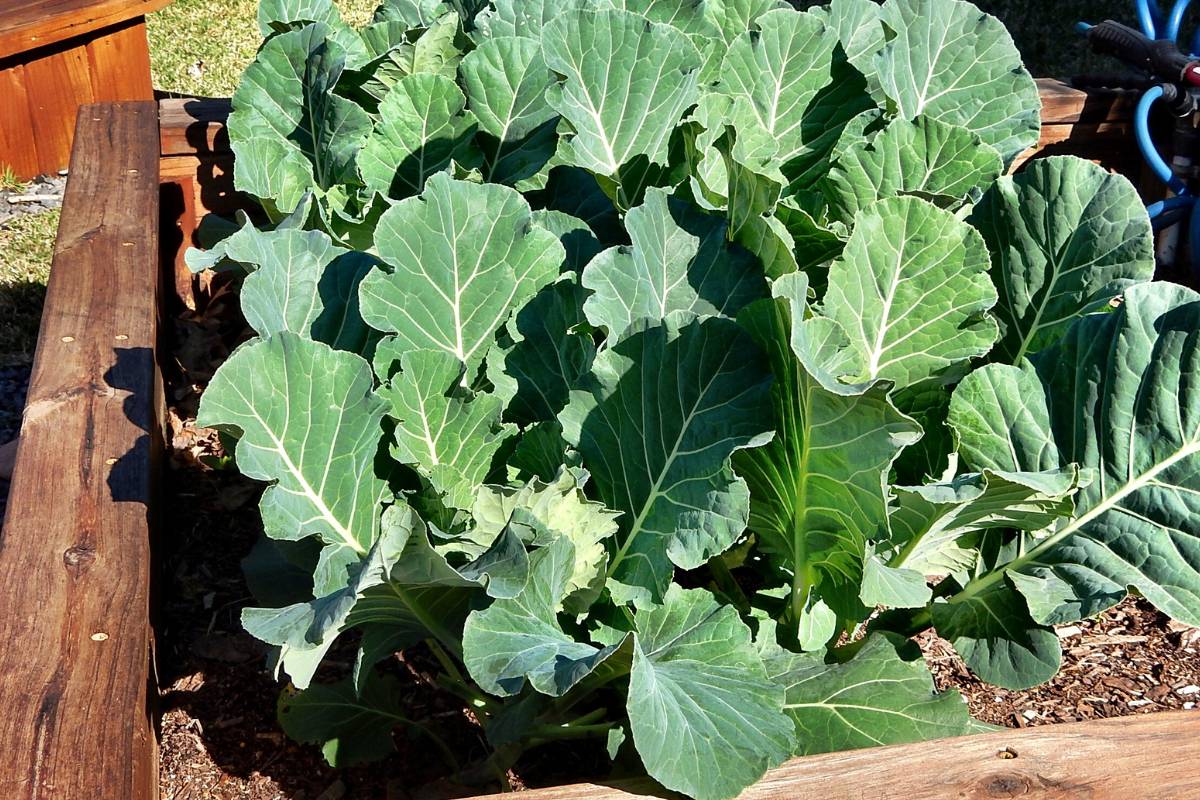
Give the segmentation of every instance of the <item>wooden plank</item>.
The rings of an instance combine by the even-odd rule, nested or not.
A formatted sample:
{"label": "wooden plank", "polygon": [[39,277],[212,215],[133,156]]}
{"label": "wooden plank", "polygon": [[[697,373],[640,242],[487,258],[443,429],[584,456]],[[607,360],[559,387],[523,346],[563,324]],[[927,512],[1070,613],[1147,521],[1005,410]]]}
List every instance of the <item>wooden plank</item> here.
{"label": "wooden plank", "polygon": [[52,173],[67,166],[71,153],[71,147],[77,109],[81,102],[86,102],[91,98],[92,81],[85,47],[79,46],[57,51],[50,51],[25,65],[32,128],[37,148],[38,172]]}
{"label": "wooden plank", "polygon": [[[936,741],[826,754],[795,759],[771,772],[740,796],[740,800],[990,800],[1018,797],[1028,800],[1124,800],[1152,797],[1156,800],[1195,800],[1200,794],[1195,768],[1200,762],[1200,712],[1173,712],[1141,715],[1083,723],[1051,725]],[[674,797],[644,780],[607,785],[580,784],[521,792],[520,800],[631,800],[635,798]],[[468,800],[508,800],[513,794],[480,796]]]}
{"label": "wooden plank", "polygon": [[157,797],[156,745],[149,707],[151,506],[161,442],[162,393],[155,363],[158,273],[158,171],[157,108],[151,101],[81,107],[71,174],[67,185],[5,523],[0,534],[0,722],[0,796],[8,800],[130,798],[138,800]]}
{"label": "wooden plank", "polygon": [[231,153],[226,126],[226,122],[231,110],[231,101],[225,98],[207,99],[183,98],[172,98],[159,101],[161,155],[166,156]]}
{"label": "wooden plank", "polygon": [[53,44],[138,17],[165,7],[172,0],[0,0],[0,60],[33,49]]}
{"label": "wooden plank", "polygon": [[12,168],[20,178],[28,178],[39,174],[36,145],[30,121],[30,109],[26,87],[25,67],[21,64],[15,64],[5,69],[0,69],[0,168],[6,165]]}
{"label": "wooden plank", "polygon": [[1084,122],[1091,123],[1132,119],[1139,97],[1139,92],[1126,90],[1104,90],[1082,91],[1056,79],[1036,79],[1042,104],[1041,118],[1043,126]]}
{"label": "wooden plank", "polygon": [[144,18],[138,17],[103,32],[86,43],[86,49],[92,82],[91,102],[106,102],[128,100],[150,100],[154,98],[150,67],[150,59]]}

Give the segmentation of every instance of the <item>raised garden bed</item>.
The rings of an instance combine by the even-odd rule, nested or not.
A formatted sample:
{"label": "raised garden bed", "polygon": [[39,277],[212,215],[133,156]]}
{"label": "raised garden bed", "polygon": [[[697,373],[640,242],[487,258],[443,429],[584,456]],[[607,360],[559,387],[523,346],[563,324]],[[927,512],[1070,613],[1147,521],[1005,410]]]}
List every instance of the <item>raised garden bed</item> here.
{"label": "raised garden bed", "polygon": [[[231,211],[239,203],[228,179],[230,160],[221,132],[222,106],[186,101],[85,106],[80,112],[73,161],[0,553],[0,640],[10,644],[0,654],[0,752],[0,791],[12,798],[156,797],[159,785],[154,650],[157,601],[173,578],[153,568],[172,530],[161,525],[172,511],[161,506],[160,484],[165,406],[159,369],[186,355],[163,345],[162,320],[193,304],[190,277],[178,271],[179,257],[205,210]],[[1184,798],[1194,795],[1194,780],[1186,765],[1200,760],[1200,715],[1183,712],[994,733],[928,743],[799,758],[767,774],[745,797],[1067,797],[1120,798],[1146,795]],[[1087,97],[1056,84],[1042,83],[1047,113],[1042,143],[1056,152],[1066,148],[1117,166],[1129,167],[1121,99]],[[577,785],[531,792],[530,798],[627,798],[652,789],[642,781],[612,787]]]}

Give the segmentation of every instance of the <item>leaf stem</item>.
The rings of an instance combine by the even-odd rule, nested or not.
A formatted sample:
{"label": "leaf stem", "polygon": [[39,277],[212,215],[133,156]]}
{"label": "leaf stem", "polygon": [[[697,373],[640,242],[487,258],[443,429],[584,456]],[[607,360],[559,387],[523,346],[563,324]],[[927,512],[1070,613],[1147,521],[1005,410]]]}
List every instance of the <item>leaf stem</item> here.
{"label": "leaf stem", "polygon": [[730,599],[733,605],[742,613],[749,613],[751,606],[749,601],[729,569],[722,556],[718,555],[709,560],[708,565],[717,588]]}

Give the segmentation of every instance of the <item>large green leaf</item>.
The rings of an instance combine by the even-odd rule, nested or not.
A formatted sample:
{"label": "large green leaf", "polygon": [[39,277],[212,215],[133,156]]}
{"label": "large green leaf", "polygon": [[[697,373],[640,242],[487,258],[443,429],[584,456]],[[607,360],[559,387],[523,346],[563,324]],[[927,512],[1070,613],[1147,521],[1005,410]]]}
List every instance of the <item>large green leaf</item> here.
{"label": "large green leaf", "polygon": [[472,398],[463,396],[467,391],[460,386],[462,366],[454,354],[436,350],[414,350],[402,354],[399,359],[400,370],[379,392],[379,396],[389,403],[389,413],[394,419],[395,456],[402,462],[416,467],[452,507],[469,508],[477,487],[484,482],[496,453],[507,439],[516,433],[515,426],[501,423],[502,401],[494,395],[481,393]]}
{"label": "large green leaf", "polygon": [[814,590],[820,592],[821,584],[858,585],[867,542],[886,533],[886,473],[904,445],[917,440],[920,429],[890,403],[887,384],[854,387],[824,384],[810,372],[826,359],[810,345],[812,335],[829,320],[804,320],[808,284],[801,273],[774,282],[775,299],[757,303],[745,309],[738,319],[767,352],[775,379],[771,392],[771,421],[777,432],[768,445],[735,453],[734,468],[746,480],[751,492],[751,526],[766,551],[773,552],[793,577],[790,602],[793,625],[802,625]]}
{"label": "large green leaf", "polygon": [[660,599],[671,578],[674,565],[693,569],[729,547],[746,526],[749,496],[744,482],[733,474],[728,458],[736,449],[763,444],[771,427],[765,399],[770,378],[763,356],[752,340],[729,319],[690,320],[677,312],[660,323],[645,320],[632,326],[628,335],[597,356],[587,389],[572,391],[570,402],[560,415],[566,440],[578,449],[591,470],[599,499],[622,514],[608,572],[610,592],[620,601],[635,600],[639,605]]}
{"label": "large green leaf", "polygon": [[[1095,479],[1076,496],[1076,516],[999,570],[972,581],[961,594],[968,599],[1010,579],[1028,602],[1035,620],[1049,625],[1090,616],[1116,604],[1131,586],[1171,617],[1190,624],[1200,624],[1200,595],[1195,588],[1200,569],[1200,398],[1191,378],[1200,366],[1200,296],[1190,290],[1164,282],[1132,286],[1118,310],[1077,320],[1060,341],[1019,367],[992,364],[970,375],[955,393],[950,418],[971,464],[996,468],[1043,469],[1076,463],[1095,472]],[[971,421],[977,416],[993,421],[989,427]]]}
{"label": "large green leaf", "polygon": [[970,669],[982,680],[995,685],[1015,690],[1030,688],[1048,680],[1058,672],[1061,664],[1061,647],[1054,629],[1033,621],[1023,597],[1005,583],[994,583],[970,595],[952,598],[949,602],[937,601],[931,606],[932,622],[940,636],[950,641]]}
{"label": "large green leaf", "polygon": [[548,67],[566,79],[548,89],[547,100],[565,119],[572,129],[560,144],[567,162],[606,176],[616,176],[619,169],[640,155],[657,164],[665,164],[668,140],[687,107],[695,102],[697,75],[702,58],[687,36],[672,26],[650,22],[636,13],[618,10],[568,11],[555,16],[542,30],[542,48]]}
{"label": "large green leaf", "polygon": [[465,110],[466,98],[453,80],[439,75],[422,73],[405,76],[398,80],[383,99],[379,109],[380,118],[367,140],[359,157],[359,166],[363,181],[370,190],[397,199],[420,193],[429,177],[448,168],[454,159],[462,160],[468,154],[476,124],[474,116]]}
{"label": "large green leaf", "polygon": [[329,28],[319,23],[278,35],[266,42],[253,63],[248,66],[233,97],[233,109],[228,124],[231,145],[239,165],[235,175],[237,188],[272,203],[282,215],[294,210],[303,193],[314,186],[323,190],[355,178],[355,159],[371,128],[371,121],[364,109],[332,92],[345,66],[345,53],[328,38]]}
{"label": "large green leaf", "polygon": [[558,115],[548,104],[545,94],[554,79],[542,56],[540,42],[534,38],[512,36],[487,40],[465,57],[461,70],[469,104],[480,124],[480,146],[484,152],[484,170],[488,180],[512,184],[536,174],[556,152],[555,121]]}
{"label": "large green leaf", "polygon": [[1040,124],[1040,102],[1036,84],[1024,67],[1011,37],[1000,22],[965,0],[887,0],[882,7],[882,20],[894,35],[876,58],[877,73],[886,94],[901,118],[912,120],[921,115],[970,129],[999,152],[1007,165],[1038,140]]}
{"label": "large green leaf", "polygon": [[552,19],[562,13],[592,7],[595,0],[494,0],[491,7],[480,13],[476,19],[477,39],[496,39],[509,36],[540,38],[544,26]]}
{"label": "large green leaf", "polygon": [[589,333],[576,331],[576,327],[587,322],[582,312],[585,293],[574,275],[566,276],[544,288],[509,321],[506,330],[513,343],[511,347],[494,349],[487,363],[487,373],[498,394],[508,398],[505,418],[523,424],[553,420],[566,404],[570,390],[577,387],[590,368],[595,352],[595,345]]}
{"label": "large green leaf", "polygon": [[982,731],[987,728],[969,717],[965,702],[956,690],[939,693],[918,649],[904,656],[884,635],[874,634],[847,663],[824,664],[823,653],[793,654],[774,646],[768,647],[764,659],[771,678],[786,688],[785,710],[795,725],[799,756],[956,736]]}
{"label": "large green leaf", "polygon": [[363,322],[358,310],[358,284],[377,261],[367,254],[336,247],[324,232],[286,228],[262,232],[248,222],[224,242],[224,256],[253,270],[243,282],[239,295],[241,309],[251,327],[263,338],[285,330],[326,343],[338,349],[365,354],[376,336]]}
{"label": "large green leaf", "polygon": [[628,212],[625,222],[633,245],[613,247],[593,258],[584,270],[581,282],[593,292],[583,306],[589,322],[616,339],[639,319],[661,320],[674,311],[684,311],[703,316],[721,314],[733,316],[745,304],[766,294],[766,286],[759,262],[744,248],[726,243],[727,225],[722,217],[707,214],[681,200],[670,198],[665,190],[649,189],[644,204]]}
{"label": "large green leaf", "polygon": [[1074,318],[1118,295],[1126,283],[1151,280],[1155,265],[1153,232],[1135,189],[1128,180],[1088,161],[1071,156],[1035,160],[1016,176],[1003,178],[985,195],[969,219],[980,230],[992,253],[992,276],[1000,295],[996,311],[1003,330],[993,358],[1015,364],[1059,338]]}
{"label": "large green leaf", "polygon": [[978,232],[952,214],[915,197],[895,197],[879,201],[860,213],[842,257],[831,265],[822,312],[842,325],[862,363],[861,373],[850,376],[857,380],[884,378],[905,388],[963,361],[987,353],[997,336],[997,322],[986,313],[996,302],[996,291],[987,274],[989,260],[987,248]]}
{"label": "large green leaf", "polygon": [[362,317],[376,329],[396,334],[397,341],[406,349],[440,349],[452,354],[466,366],[469,376],[487,355],[496,333],[511,313],[555,277],[564,257],[563,247],[552,233],[531,224],[529,206],[516,191],[499,185],[481,185],[453,179],[441,172],[430,178],[422,195],[401,201],[386,212],[380,220],[375,235],[377,252],[388,267],[377,269],[364,279],[359,290]]}
{"label": "large green leaf", "polygon": [[339,46],[347,55],[349,66],[354,67],[364,63],[369,57],[366,47],[352,27],[346,24],[333,0],[261,0],[257,12],[257,22],[260,33],[267,38],[278,32],[290,30],[314,22],[326,26],[328,30],[327,36]]}
{"label": "large green leaf", "polygon": [[635,614],[636,634],[627,706],[633,740],[647,772],[663,786],[701,800],[719,800],[734,796],[793,753],[793,727],[783,711],[783,688],[770,680],[750,640],[750,632],[731,606],[722,606],[706,590],[684,590],[673,584],[660,605]]}
{"label": "large green leaf", "polygon": [[882,21],[882,7],[872,0],[832,0],[827,6],[817,8],[812,11],[824,19],[826,25],[836,31],[839,42],[849,62],[868,78],[873,78],[872,85],[877,83],[875,76],[875,58],[885,45],[886,37]]}
{"label": "large green leaf", "polygon": [[426,28],[449,11],[449,7],[441,0],[383,0],[374,11],[372,23],[397,22],[404,24],[406,28]]}
{"label": "large green leaf", "polygon": [[804,187],[824,171],[825,160],[849,120],[875,105],[866,92],[865,80],[835,51],[839,44],[836,31],[827,27],[818,15],[779,9],[763,14],[756,22],[757,31],[744,33],[727,50],[717,90],[734,99],[729,121],[737,131],[737,141],[732,153],[735,160],[781,183],[791,182]]}
{"label": "large green leaf", "polygon": [[1000,155],[970,130],[921,116],[914,122],[898,118],[873,139],[853,145],[839,157],[823,184],[833,215],[850,224],[858,212],[876,200],[887,197],[912,194],[930,199],[941,207],[954,208],[961,205],[971,194],[989,186],[1003,173]]}
{"label": "large green leaf", "polygon": [[378,533],[378,505],[387,490],[384,481],[375,477],[373,464],[382,434],[383,403],[371,395],[372,375],[368,364],[361,357],[285,332],[242,346],[225,362],[204,393],[196,423],[239,435],[235,452],[239,469],[249,477],[272,482],[259,503],[267,535],[292,540],[316,535],[325,543],[365,554]]}

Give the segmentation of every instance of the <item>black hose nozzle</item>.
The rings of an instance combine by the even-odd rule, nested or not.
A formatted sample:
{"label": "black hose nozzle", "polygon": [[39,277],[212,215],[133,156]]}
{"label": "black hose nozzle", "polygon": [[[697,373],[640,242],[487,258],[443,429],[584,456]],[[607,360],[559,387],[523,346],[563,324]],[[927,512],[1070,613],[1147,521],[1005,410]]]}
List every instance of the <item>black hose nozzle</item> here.
{"label": "black hose nozzle", "polygon": [[1174,42],[1167,40],[1152,40],[1138,31],[1112,20],[1106,20],[1086,30],[1087,38],[1094,52],[1115,57],[1133,68],[1141,70],[1160,80],[1174,82],[1182,80],[1184,72],[1192,61],[1178,49]]}

